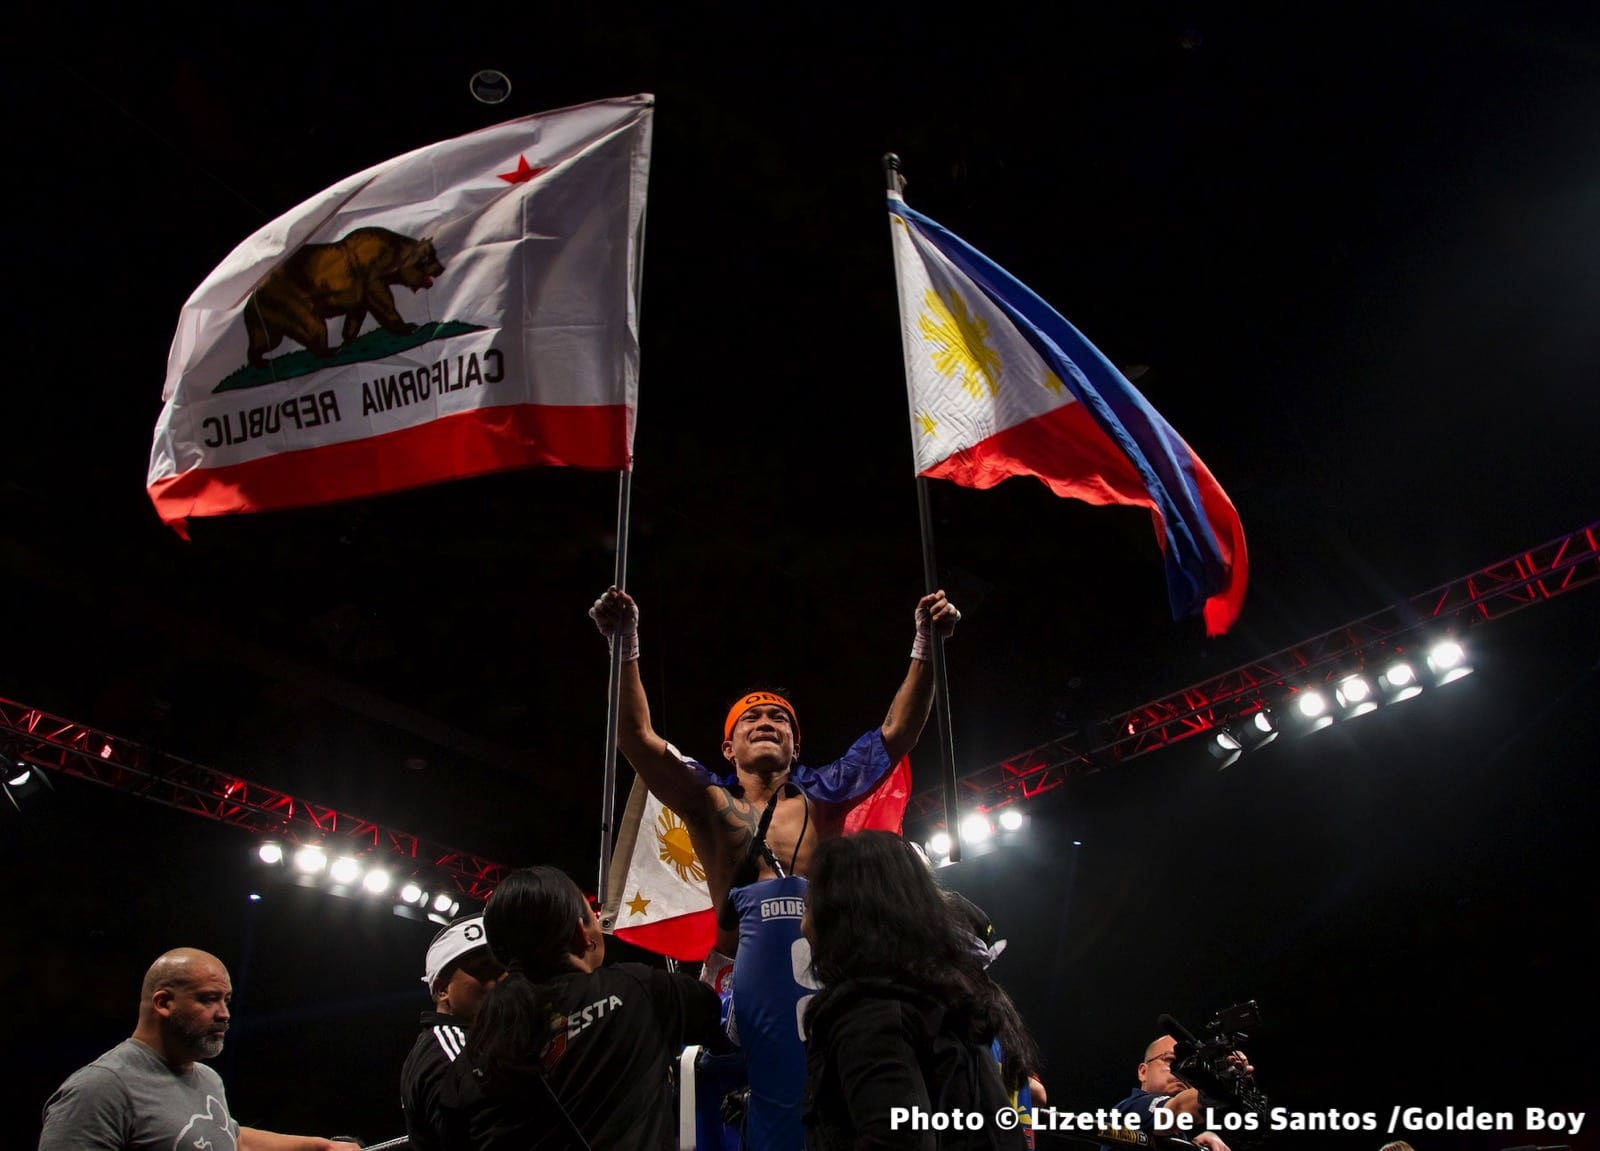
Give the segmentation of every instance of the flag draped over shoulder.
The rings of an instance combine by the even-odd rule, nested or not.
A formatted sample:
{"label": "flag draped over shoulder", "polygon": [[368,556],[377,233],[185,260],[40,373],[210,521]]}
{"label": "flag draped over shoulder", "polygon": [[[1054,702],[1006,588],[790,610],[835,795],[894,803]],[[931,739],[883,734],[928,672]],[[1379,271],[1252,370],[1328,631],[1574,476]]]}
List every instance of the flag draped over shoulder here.
{"label": "flag draped over shoulder", "polygon": [[1242,525],[1229,498],[1200,459],[1119,370],[1072,325],[1032,291],[975,249],[891,193],[889,199],[914,450],[917,474],[982,489],[1014,476],[1031,474],[1060,496],[1096,503],[1149,506],[1163,551],[1173,618],[1203,613],[1207,634],[1220,635],[1236,620],[1244,597],[1248,564]]}
{"label": "flag draped over shoulder", "polygon": [[638,301],[654,99],[644,94],[529,116],[418,149],[349,177],[275,220],[244,241],[210,274],[184,305],[173,340],[147,485],[159,515],[181,531],[187,517],[294,507],[359,497],[512,468],[547,465],[620,470],[630,465],[638,370]]}
{"label": "flag draped over shoulder", "polygon": [[[683,820],[664,806],[635,775],[610,865],[607,905],[601,910],[612,934],[646,950],[687,961],[702,961],[715,940],[716,922],[704,866],[696,854]],[[849,802],[844,811],[843,830],[846,834],[872,829],[900,832],[911,791],[910,759],[903,756],[869,791]]]}
{"label": "flag draped over shoulder", "polygon": [[696,853],[683,820],[666,808],[635,776],[610,865],[608,904],[602,909],[614,935],[647,950],[685,961],[702,961],[714,942],[716,925],[705,869]]}

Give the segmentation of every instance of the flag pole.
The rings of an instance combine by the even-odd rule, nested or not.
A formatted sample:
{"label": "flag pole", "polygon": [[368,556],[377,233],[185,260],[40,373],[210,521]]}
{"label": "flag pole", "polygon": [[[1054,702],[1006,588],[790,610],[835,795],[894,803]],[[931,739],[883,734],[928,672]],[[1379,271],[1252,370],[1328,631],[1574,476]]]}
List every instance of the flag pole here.
{"label": "flag pole", "polygon": [[[953,736],[943,638],[930,627],[930,644],[935,684],[933,707],[941,748],[941,782],[944,799],[946,832],[950,840],[949,862],[960,862],[959,809],[954,761]],[[916,480],[925,589],[930,593],[939,589],[933,539],[933,531],[927,478],[919,475]],[[883,161],[888,193],[897,198],[902,197],[905,184],[897,154],[885,153]],[[896,275],[898,281],[899,265],[896,261]]]}
{"label": "flag pole", "polygon": [[[606,736],[601,814],[601,841],[597,889],[600,906],[605,908],[609,901],[609,874],[615,836],[615,799],[618,769],[617,731],[618,727],[622,646],[621,642],[612,642],[611,649],[606,718]],[[625,588],[632,469],[631,464],[620,473],[616,537],[617,541],[613,583],[619,589]]]}

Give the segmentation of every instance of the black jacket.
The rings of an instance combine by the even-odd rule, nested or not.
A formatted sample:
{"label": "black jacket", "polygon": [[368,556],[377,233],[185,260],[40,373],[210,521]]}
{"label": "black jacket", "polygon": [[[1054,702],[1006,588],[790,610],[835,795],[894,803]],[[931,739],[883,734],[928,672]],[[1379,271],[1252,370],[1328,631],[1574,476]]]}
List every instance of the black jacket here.
{"label": "black jacket", "polygon": [[[851,980],[835,989],[813,1018],[807,1046],[808,1074],[805,1109],[809,1151],[879,1148],[960,1149],[1024,1149],[1027,1143],[1021,1130],[999,1128],[993,1117],[1011,1104],[989,1045],[969,1039],[966,1020],[925,994],[896,986],[884,980]],[[890,1111],[892,1107],[917,1108],[930,1115],[958,1111],[982,1116],[982,1127],[968,1130],[914,1131],[905,1125],[892,1131]]]}
{"label": "black jacket", "polygon": [[465,1032],[455,1016],[429,1011],[421,1014],[421,1033],[406,1058],[401,1071],[401,1102],[408,1140],[413,1151],[437,1151],[441,1144],[442,1118],[440,1107],[440,1087],[451,1064],[465,1049]]}
{"label": "black jacket", "polygon": [[455,1151],[555,1151],[575,1145],[555,1101],[595,1151],[646,1149],[668,1151],[676,1145],[668,1067],[686,1043],[725,1047],[716,993],[690,976],[624,962],[589,973],[570,972],[543,983],[567,1025],[547,1081],[556,1099],[535,1079],[483,1084],[467,1054],[451,1064],[441,1091],[445,1150]]}

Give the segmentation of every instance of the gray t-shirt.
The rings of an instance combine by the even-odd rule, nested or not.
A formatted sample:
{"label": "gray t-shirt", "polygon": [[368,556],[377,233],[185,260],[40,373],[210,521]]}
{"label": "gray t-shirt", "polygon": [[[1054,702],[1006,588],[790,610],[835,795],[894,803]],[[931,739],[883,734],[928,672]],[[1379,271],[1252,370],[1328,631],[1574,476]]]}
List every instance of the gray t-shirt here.
{"label": "gray t-shirt", "polygon": [[130,1151],[236,1151],[239,1125],[229,1116],[222,1079],[212,1068],[197,1063],[178,1073],[151,1049],[130,1038],[71,1075],[45,1103],[39,1151],[78,1151],[83,1148]]}

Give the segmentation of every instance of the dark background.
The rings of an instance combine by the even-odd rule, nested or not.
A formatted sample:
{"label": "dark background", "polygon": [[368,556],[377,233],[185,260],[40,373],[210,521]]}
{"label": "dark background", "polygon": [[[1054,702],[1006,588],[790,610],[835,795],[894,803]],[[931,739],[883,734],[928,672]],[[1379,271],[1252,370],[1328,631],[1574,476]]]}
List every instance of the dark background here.
{"label": "dark background", "polygon": [[[66,3],[46,10],[5,76],[11,119],[10,345],[0,465],[0,695],[497,861],[559,863],[592,887],[597,856],[606,651],[583,612],[612,576],[616,477],[554,470],[508,474],[338,507],[198,522],[187,544],[159,525],[142,488],[172,325],[187,294],[241,238],[338,178],[408,149],[509,117],[608,96],[656,93],[629,580],[643,607],[643,665],[659,729],[690,753],[713,754],[726,702],[758,676],[790,685],[812,759],[827,759],[880,716],[903,671],[922,570],[879,157],[902,155],[909,201],[977,246],[1049,300],[1119,364],[1149,366],[1137,385],[1204,459],[1239,506],[1253,571],[1242,621],[1221,639],[1170,618],[1147,514],[1057,501],[1036,484],[931,491],[941,579],[966,616],[948,649],[957,769],[969,771],[1318,634],[1593,521],[1600,484],[1600,21],[1591,5],[1434,4],[1248,13],[1206,4],[730,9],[724,14],[508,5],[236,8],[119,17]],[[996,968],[1043,1041],[1053,1099],[1078,1108],[1120,1099],[1163,1010],[1197,1028],[1221,1006],[1256,997],[1265,1018],[1250,1047],[1272,1101],[1297,1109],[1588,1107],[1598,1067],[1584,989],[1592,972],[1597,596],[1587,589],[1475,630],[1476,675],[1412,703],[1212,771],[1198,739],[1069,785],[1035,801],[1029,846],[971,860],[942,875],[990,909],[1011,946]],[[0,815],[0,859],[14,907],[0,962],[13,1017],[2,1144],[31,1145],[39,1105],[61,1078],[132,1030],[139,975],[168,946],[205,946],[231,964],[237,1027],[220,1062],[236,1113],[251,1125],[382,1138],[400,1131],[396,1076],[425,997],[417,979],[431,927],[291,888],[249,905],[248,839],[239,831],[61,777],[54,795]],[[1419,1151],[1570,1142],[1517,1132],[1413,1137]],[[513,96],[494,110],[473,103],[466,79],[484,65],[511,75]],[[1377,1148],[1383,1132],[1276,1144]],[[931,731],[913,761],[923,787],[936,777]]]}

